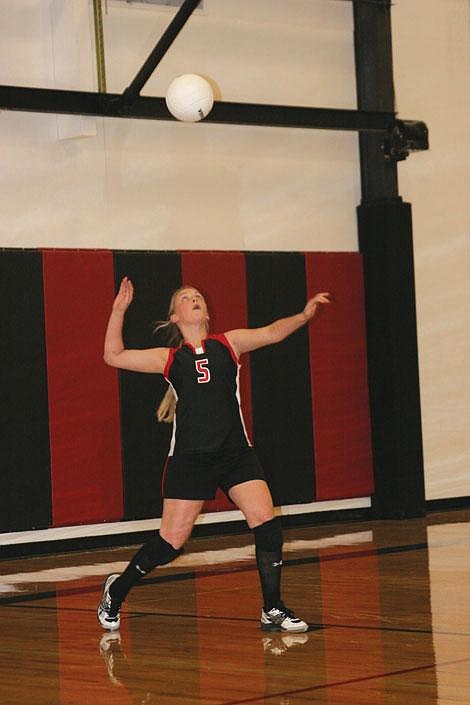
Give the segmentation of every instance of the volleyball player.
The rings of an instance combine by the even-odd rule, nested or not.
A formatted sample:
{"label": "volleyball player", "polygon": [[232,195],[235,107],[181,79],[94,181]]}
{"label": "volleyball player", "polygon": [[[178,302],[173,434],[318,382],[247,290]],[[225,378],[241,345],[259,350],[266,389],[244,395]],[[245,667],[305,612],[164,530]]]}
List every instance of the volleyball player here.
{"label": "volleyball player", "polygon": [[209,314],[203,295],[193,286],[184,286],[174,293],[170,302],[168,321],[161,325],[167,329],[174,346],[140,350],[125,349],[122,332],[125,313],[133,299],[133,283],[125,276],[113,304],[105,338],[104,360],[111,366],[132,371],[163,374],[170,385],[158,412],[159,420],[173,420],[173,432],[163,485],[163,509],[160,531],[137,552],[121,575],[113,574],[106,578],[97,617],[104,629],[114,630],[120,627],[120,607],[132,587],[157,566],[168,564],[179,555],[206,500],[213,498],[219,486],[245,516],[249,528],[253,531],[263,602],[261,613],[261,629],[266,631],[305,632],[309,626],[282,603],[280,591],[282,556],[282,536],[280,519],[274,517],[272,498],[262,469],[245,431],[238,394],[239,357],[243,354],[282,341],[314,318],[320,306],[329,303],[329,293],[319,293],[307,302],[302,312],[255,329],[238,329],[215,335],[209,335]]}

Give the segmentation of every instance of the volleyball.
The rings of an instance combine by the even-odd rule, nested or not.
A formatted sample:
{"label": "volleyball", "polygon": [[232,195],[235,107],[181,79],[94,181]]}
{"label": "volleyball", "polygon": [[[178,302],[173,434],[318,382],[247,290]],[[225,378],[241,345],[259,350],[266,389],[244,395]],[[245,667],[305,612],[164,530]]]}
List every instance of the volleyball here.
{"label": "volleyball", "polygon": [[179,120],[186,122],[196,122],[207,116],[213,106],[214,98],[212,88],[208,81],[201,76],[194,74],[184,74],[175,78],[169,85],[166,95],[166,104],[171,114]]}

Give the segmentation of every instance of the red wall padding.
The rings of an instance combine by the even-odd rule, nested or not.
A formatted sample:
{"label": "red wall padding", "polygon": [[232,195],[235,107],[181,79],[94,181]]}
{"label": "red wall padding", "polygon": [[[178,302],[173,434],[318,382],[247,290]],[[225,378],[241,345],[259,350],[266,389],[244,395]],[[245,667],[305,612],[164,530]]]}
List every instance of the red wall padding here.
{"label": "red wall padding", "polygon": [[104,334],[114,294],[113,256],[111,252],[78,250],[44,250],[43,257],[49,414],[51,458],[52,514],[53,526],[121,519],[123,515],[123,504],[119,401],[117,372],[104,364],[102,359]]}
{"label": "red wall padding", "polygon": [[[212,333],[225,332],[232,329],[247,327],[247,307],[245,258],[243,253],[233,252],[183,252],[181,256],[182,279],[184,284],[198,288],[205,297],[208,304],[210,316],[210,327]],[[249,362],[247,356],[242,362],[240,374],[240,390],[242,402],[242,409],[248,434],[252,439],[251,386]],[[219,490],[215,500],[206,503],[204,508],[206,512],[229,509],[233,509],[233,504],[226,500],[225,495]]]}
{"label": "red wall padding", "polygon": [[368,496],[373,490],[372,460],[369,411],[362,261],[360,254],[350,253],[307,253],[305,257],[308,296],[326,291],[331,293],[332,303],[309,327],[311,358],[311,373],[316,479],[316,500],[322,500],[364,496]]}

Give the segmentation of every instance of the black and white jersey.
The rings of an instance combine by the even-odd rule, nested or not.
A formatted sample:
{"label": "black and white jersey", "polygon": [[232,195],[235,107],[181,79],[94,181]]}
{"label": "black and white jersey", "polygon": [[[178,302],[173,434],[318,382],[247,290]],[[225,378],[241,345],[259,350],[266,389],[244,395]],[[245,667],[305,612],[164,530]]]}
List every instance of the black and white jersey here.
{"label": "black and white jersey", "polygon": [[172,387],[176,400],[176,410],[169,454],[214,452],[224,449],[234,449],[251,445],[247,436],[240,406],[239,383],[240,364],[227,338],[222,334],[210,336],[203,340],[200,348],[195,348],[187,343],[177,348],[171,348],[165,369],[164,376]]}

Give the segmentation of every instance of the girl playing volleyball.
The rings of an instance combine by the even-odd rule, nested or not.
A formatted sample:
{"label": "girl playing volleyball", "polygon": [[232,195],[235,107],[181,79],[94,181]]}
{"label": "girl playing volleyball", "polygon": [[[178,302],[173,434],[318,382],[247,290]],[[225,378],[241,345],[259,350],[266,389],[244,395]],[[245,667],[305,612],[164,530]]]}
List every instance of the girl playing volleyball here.
{"label": "girl playing volleyball", "polygon": [[249,528],[253,530],[263,601],[261,628],[266,631],[303,632],[309,627],[282,603],[280,592],[282,557],[282,537],[280,519],[274,517],[272,499],[263,471],[246,434],[240,407],[238,389],[239,358],[242,354],[282,341],[314,318],[320,306],[329,303],[329,293],[319,293],[307,302],[302,312],[255,329],[238,329],[210,336],[208,308],[202,294],[192,286],[180,287],[171,298],[168,321],[162,327],[167,327],[170,338],[177,347],[162,347],[143,350],[124,349],[122,334],[125,313],[133,299],[133,283],[125,276],[114,302],[105,337],[104,360],[111,366],[132,371],[163,374],[170,386],[158,411],[159,420],[173,420],[173,432],[163,485],[163,509],[160,531],[138,551],[122,574],[112,574],[105,580],[102,598],[98,608],[98,620],[105,629],[114,630],[120,627],[120,607],[131,588],[156,566],[168,564],[179,555],[206,500],[213,499],[219,486],[244,515]]}

